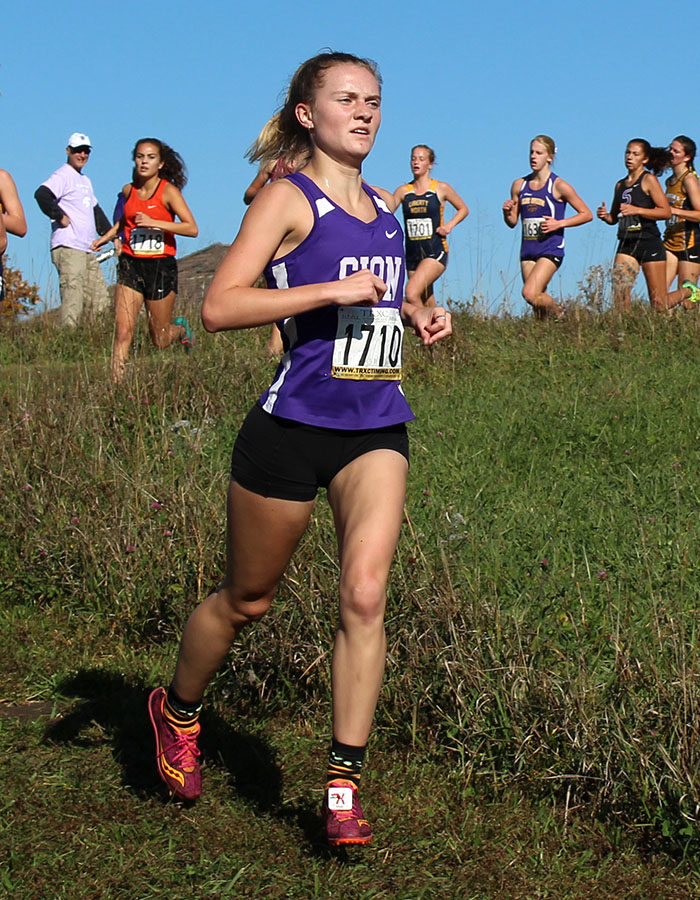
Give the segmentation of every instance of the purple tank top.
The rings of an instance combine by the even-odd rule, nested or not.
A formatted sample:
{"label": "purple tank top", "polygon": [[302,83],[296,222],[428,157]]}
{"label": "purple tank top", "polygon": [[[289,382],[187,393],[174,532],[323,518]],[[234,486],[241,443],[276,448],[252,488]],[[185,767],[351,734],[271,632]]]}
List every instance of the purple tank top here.
{"label": "purple tank top", "polygon": [[271,414],[316,426],[346,430],[372,429],[397,424],[414,418],[400,385],[403,327],[400,316],[405,268],[403,234],[398,222],[379,195],[364,182],[363,188],[376,208],[377,217],[368,224],[352,216],[332,202],[311,179],[299,172],[286,177],[305,194],[314,215],[314,225],[305,240],[286,256],[269,262],[264,273],[269,288],[274,289],[337,281],[361,269],[370,269],[389,286],[384,298],[375,307],[330,305],[279,321],[285,351],[272,384],[260,399],[261,406]]}
{"label": "purple tank top", "polygon": [[563,257],[565,243],[564,228],[548,234],[542,234],[540,228],[543,216],[552,216],[558,219],[565,218],[566,201],[556,199],[553,193],[554,184],[558,176],[552,172],[545,185],[537,190],[531,188],[527,176],[524,180],[519,194],[520,212],[522,231],[521,258],[552,256]]}

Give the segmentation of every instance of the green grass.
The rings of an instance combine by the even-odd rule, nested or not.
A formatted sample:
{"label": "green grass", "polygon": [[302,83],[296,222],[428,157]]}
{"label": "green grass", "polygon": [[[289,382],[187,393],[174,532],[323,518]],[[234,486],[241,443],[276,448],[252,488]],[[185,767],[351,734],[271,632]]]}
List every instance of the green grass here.
{"label": "green grass", "polygon": [[671,898],[697,895],[700,786],[697,631],[700,581],[697,540],[700,433],[699,325],[691,314],[664,320],[638,308],[624,320],[577,311],[558,325],[459,316],[454,340],[429,352],[407,341],[405,389],[415,411],[406,519],[389,587],[387,622],[389,657],[364,792],[377,837],[369,851],[331,854],[320,841],[318,809],[328,736],[329,650],[334,626],[337,571],[331,518],[323,500],[287,574],[272,614],[245,634],[211,687],[205,722],[206,790],[190,809],[167,801],[154,773],[144,702],[148,687],[169,677],[182,624],[195,603],[214,586],[222,568],[225,484],[234,431],[271,374],[260,333],[201,336],[197,354],[153,353],[141,341],[126,384],[114,391],[107,382],[109,322],[66,336],[40,321],[4,330],[0,340],[0,446],[4,463],[0,483],[0,738],[5,763],[0,882],[15,897],[250,897]]}

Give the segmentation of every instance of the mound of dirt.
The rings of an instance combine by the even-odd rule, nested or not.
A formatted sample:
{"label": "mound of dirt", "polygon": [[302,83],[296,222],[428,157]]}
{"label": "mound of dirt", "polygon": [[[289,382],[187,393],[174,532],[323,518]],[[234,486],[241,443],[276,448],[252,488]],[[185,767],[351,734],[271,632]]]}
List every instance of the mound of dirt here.
{"label": "mound of dirt", "polygon": [[200,306],[216,269],[230,247],[222,243],[215,243],[178,259],[178,303],[190,304]]}

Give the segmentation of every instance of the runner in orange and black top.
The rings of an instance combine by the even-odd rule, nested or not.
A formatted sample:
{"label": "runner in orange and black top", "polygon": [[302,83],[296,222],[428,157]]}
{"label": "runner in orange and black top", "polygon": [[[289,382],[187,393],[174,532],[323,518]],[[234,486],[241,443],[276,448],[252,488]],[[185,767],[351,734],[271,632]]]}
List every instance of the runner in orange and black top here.
{"label": "runner in orange and black top", "polygon": [[625,163],[628,175],[616,183],[613,202],[609,213],[604,202],[597,210],[598,218],[610,225],[617,225],[619,242],[613,268],[613,301],[616,308],[624,311],[630,308],[632,287],[641,266],[646,280],[650,302],[655,309],[665,310],[667,300],[665,251],[656,222],[670,218],[671,210],[657,177],[668,166],[669,154],[665,148],[652,147],[647,140],[637,138],[628,142],[625,153]]}
{"label": "runner in orange and black top", "polygon": [[700,290],[697,285],[700,274],[700,189],[697,173],[694,168],[696,145],[692,139],[682,134],[671,142],[669,149],[672,174],[666,181],[666,196],[671,206],[672,212],[664,234],[664,245],[666,252],[666,275],[668,288],[678,278],[678,290],[669,294],[666,309],[681,304],[686,308],[693,308],[700,300]]}
{"label": "runner in orange and black top", "polygon": [[180,316],[170,323],[177,292],[177,272],[175,235],[196,237],[198,233],[196,222],[181,193],[187,179],[184,161],[171,147],[156,139],[148,138],[138,141],[132,154],[134,162],[133,183],[125,185],[122,191],[124,206],[121,218],[108,232],[93,242],[92,249],[97,249],[123,232],[124,237],[118,268],[115,308],[116,324],[112,355],[112,380],[116,383],[123,379],[138,314],[145,300],[149,320],[149,328],[154,345],[161,350],[178,340],[188,351],[194,344],[187,320]]}
{"label": "runner in orange and black top", "polygon": [[[446,239],[455,226],[465,219],[469,213],[467,205],[449,184],[432,178],[431,171],[435,163],[435,152],[427,145],[416,145],[411,152],[411,167],[414,177],[412,182],[400,186],[394,193],[395,207],[402,206],[404,217],[407,273],[409,277],[405,290],[407,302],[428,307],[435,307],[436,303],[432,286],[444,272],[448,262],[448,247]],[[444,202],[449,202],[457,211],[448,222],[444,222]]]}

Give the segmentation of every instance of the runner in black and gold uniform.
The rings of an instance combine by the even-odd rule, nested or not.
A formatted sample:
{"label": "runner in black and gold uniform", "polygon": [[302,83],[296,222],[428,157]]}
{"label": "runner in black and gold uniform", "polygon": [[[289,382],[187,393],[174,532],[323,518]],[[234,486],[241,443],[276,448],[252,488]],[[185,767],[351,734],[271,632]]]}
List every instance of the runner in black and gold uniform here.
{"label": "runner in black and gold uniform", "polygon": [[677,276],[679,288],[668,296],[667,309],[682,303],[685,308],[691,308],[700,301],[700,290],[697,285],[700,274],[700,187],[694,165],[696,142],[684,135],[680,135],[671,142],[669,149],[672,174],[666,181],[666,196],[671,206],[673,215],[668,221],[664,236],[664,245],[666,252],[666,275],[669,288]]}
{"label": "runner in black and gold uniform", "polygon": [[[434,151],[425,145],[418,145],[411,149],[411,166],[414,177],[413,181],[401,186],[394,192],[395,208],[402,204],[405,229],[406,265],[409,278],[405,291],[407,300],[411,303],[433,308],[436,304],[433,289],[434,282],[444,273],[448,259],[448,247],[446,237],[459,222],[463,221],[469,213],[467,205],[449,184],[431,178],[431,171],[435,161]],[[444,222],[444,205],[446,201],[456,208],[456,213],[448,222]]]}
{"label": "runner in black and gold uniform", "polygon": [[615,256],[613,272],[613,302],[617,309],[624,311],[630,308],[632,287],[641,266],[646,280],[650,302],[655,309],[666,309],[667,295],[665,276],[665,253],[656,222],[670,218],[671,210],[657,177],[668,166],[669,154],[664,148],[652,147],[647,140],[637,138],[628,142],[625,153],[625,163],[628,175],[616,183],[613,202],[609,212],[604,202],[597,210],[598,218],[610,225],[617,225],[619,244]]}

